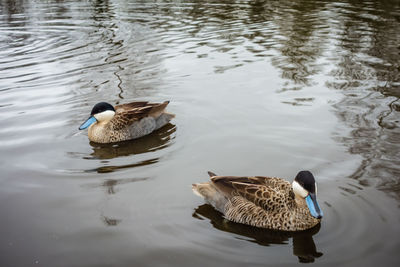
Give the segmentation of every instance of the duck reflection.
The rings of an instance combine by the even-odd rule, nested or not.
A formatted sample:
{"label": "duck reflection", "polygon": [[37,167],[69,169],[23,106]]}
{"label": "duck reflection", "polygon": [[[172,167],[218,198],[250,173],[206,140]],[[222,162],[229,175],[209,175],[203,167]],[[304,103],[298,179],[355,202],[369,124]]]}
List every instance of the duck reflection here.
{"label": "duck reflection", "polygon": [[168,124],[163,127],[157,131],[151,134],[137,139],[115,143],[107,144],[101,144],[93,142],[89,142],[93,150],[91,154],[93,158],[102,160],[106,159],[110,159],[122,156],[126,156],[151,152],[162,149],[170,145],[170,140],[174,138],[170,136],[176,131],[176,126],[172,124]]}
{"label": "duck reflection", "polygon": [[87,172],[108,173],[123,169],[149,165],[159,161],[159,157],[147,159],[133,163],[121,165],[109,165],[107,160],[119,157],[133,155],[144,154],[142,153],[153,152],[168,147],[173,139],[173,134],[176,130],[176,126],[172,124],[168,124],[155,132],[151,133],[151,134],[137,139],[115,143],[105,144],[101,144],[93,142],[89,142],[93,150],[90,157],[85,156],[84,159],[96,159],[103,160],[103,166],[93,169],[84,170]]}
{"label": "duck reflection", "polygon": [[293,254],[298,257],[299,262],[306,263],[314,262],[316,258],[320,257],[324,253],[318,252],[312,236],[318,233],[320,229],[320,224],[319,224],[312,228],[304,231],[296,232],[289,232],[273,230],[258,228],[250,226],[229,221],[223,218],[222,214],[214,209],[213,207],[207,204],[203,204],[196,208],[193,217],[203,220],[205,218],[209,219],[211,224],[217,229],[227,232],[237,234],[251,239],[249,241],[265,246],[268,246],[272,244],[287,244],[287,243],[291,237],[293,240]]}

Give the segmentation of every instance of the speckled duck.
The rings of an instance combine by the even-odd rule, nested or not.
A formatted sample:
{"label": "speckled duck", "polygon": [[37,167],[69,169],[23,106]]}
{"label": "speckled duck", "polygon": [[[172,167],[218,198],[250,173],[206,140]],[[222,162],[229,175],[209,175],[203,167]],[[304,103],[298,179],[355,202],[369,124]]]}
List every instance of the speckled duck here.
{"label": "speckled duck", "polygon": [[264,177],[260,176],[250,177],[218,176],[209,171],[210,181],[205,183],[193,184],[192,188],[194,193],[204,198],[210,204],[219,211],[229,220],[239,223],[247,224],[257,227],[288,231],[299,231],[308,229],[313,227],[319,223],[323,215],[316,198],[317,190],[317,186],[314,177],[310,171],[300,171],[295,178],[292,184],[280,178],[273,177]]}
{"label": "speckled duck", "polygon": [[162,103],[150,103],[146,101],[141,101],[139,102],[134,102],[118,105],[114,107],[111,104],[104,102],[97,103],[93,108],[90,117],[78,128],[81,130],[88,128],[88,136],[90,141],[101,143],[110,143],[134,139],[147,135],[167,124],[176,115],[164,111],[169,103],[169,100]]}

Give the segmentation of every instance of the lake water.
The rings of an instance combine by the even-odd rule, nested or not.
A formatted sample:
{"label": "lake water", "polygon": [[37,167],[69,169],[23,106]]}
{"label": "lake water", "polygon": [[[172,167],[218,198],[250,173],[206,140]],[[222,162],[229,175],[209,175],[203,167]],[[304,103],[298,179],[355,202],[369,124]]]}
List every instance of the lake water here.
{"label": "lake water", "polygon": [[[291,266],[308,262],[320,266],[400,266],[400,1],[285,1],[41,1],[5,0],[0,2],[0,266]],[[191,192],[191,183],[208,181],[207,170],[223,175],[261,175],[282,177],[291,180],[302,169],[312,170],[317,180],[319,201],[325,215],[320,226],[304,232],[294,233],[263,230],[229,222]],[[151,135],[137,140],[109,145],[90,144],[86,131],[78,131],[78,127],[88,116],[93,105],[98,102],[125,103],[135,100],[171,101],[168,110],[177,115],[172,123]]]}

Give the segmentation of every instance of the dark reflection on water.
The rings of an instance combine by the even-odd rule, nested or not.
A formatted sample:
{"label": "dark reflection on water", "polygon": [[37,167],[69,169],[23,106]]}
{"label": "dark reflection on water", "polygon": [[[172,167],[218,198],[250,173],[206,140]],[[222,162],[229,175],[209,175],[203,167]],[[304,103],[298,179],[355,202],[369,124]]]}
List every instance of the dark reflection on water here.
{"label": "dark reflection on water", "polygon": [[222,214],[214,209],[213,207],[207,204],[203,204],[195,209],[193,217],[203,220],[205,218],[209,219],[211,224],[217,229],[223,231],[236,234],[241,236],[240,239],[247,240],[263,246],[269,246],[273,244],[288,244],[289,239],[293,239],[293,254],[298,257],[299,262],[307,263],[314,262],[316,258],[321,257],[324,253],[318,252],[312,236],[318,233],[320,229],[320,224],[306,231],[294,232],[277,231],[258,228],[236,223],[224,219]]}
{"label": "dark reflection on water", "polygon": [[109,144],[102,144],[90,142],[93,150],[92,157],[85,157],[85,159],[110,159],[118,157],[126,156],[151,152],[168,147],[171,143],[171,139],[173,139],[173,133],[175,133],[176,129],[175,125],[169,123],[157,131],[147,136],[138,139],[115,143]]}
{"label": "dark reflection on water", "polygon": [[111,226],[117,226],[121,221],[120,219],[110,218],[111,217],[102,216],[101,219],[102,217],[102,221],[106,224],[104,225]]}
{"label": "dark reflection on water", "polygon": [[99,184],[97,183],[93,183],[85,184],[84,187],[87,188],[96,188],[100,187],[101,188],[105,188],[106,193],[112,195],[116,194],[117,191],[115,187],[125,184],[130,183],[136,182],[145,181],[150,178],[125,178],[123,179],[107,179],[103,182]]}
{"label": "dark reflection on water", "polygon": [[108,173],[117,171],[118,170],[126,169],[144,166],[153,164],[158,162],[160,160],[157,158],[153,158],[151,159],[145,160],[130,164],[121,165],[115,166],[117,165],[109,165],[103,166],[93,169],[86,170],[86,172]]}
{"label": "dark reflection on water", "polygon": [[335,20],[340,27],[342,32],[337,35],[339,52],[336,60],[335,69],[329,74],[336,79],[326,84],[330,87],[342,91],[345,97],[339,102],[334,105],[338,116],[351,130],[349,135],[344,136],[340,133],[336,134],[336,138],[348,147],[350,153],[361,155],[363,159],[360,165],[351,177],[358,180],[362,185],[373,185],[395,196],[400,199],[400,114],[398,109],[400,93],[400,48],[398,44],[400,37],[400,25],[398,12],[400,5],[399,1],[374,1],[366,2],[350,1],[351,5],[342,9]]}
{"label": "dark reflection on water", "polygon": [[158,162],[161,158],[157,157],[153,157],[143,160],[135,161],[134,163],[115,165],[109,161],[115,158],[131,156],[154,152],[166,148],[171,145],[176,130],[176,126],[170,123],[169,123],[157,131],[138,139],[108,144],[102,144],[90,142],[93,150],[90,157],[84,155],[83,159],[95,160],[99,160],[103,163],[101,167],[86,170],[86,172],[108,173],[120,170],[143,166],[150,165]]}

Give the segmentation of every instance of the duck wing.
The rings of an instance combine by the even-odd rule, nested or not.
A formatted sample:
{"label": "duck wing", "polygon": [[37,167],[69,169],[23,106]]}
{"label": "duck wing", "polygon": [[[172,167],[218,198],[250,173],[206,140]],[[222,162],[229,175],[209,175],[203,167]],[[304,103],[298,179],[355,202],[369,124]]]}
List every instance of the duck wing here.
{"label": "duck wing", "polygon": [[126,128],[126,127],[131,125],[135,122],[140,120],[148,116],[150,111],[153,108],[150,106],[144,106],[146,107],[141,107],[135,108],[128,110],[123,110],[121,109],[118,111],[116,113],[109,123],[109,126],[111,130],[117,131]]}
{"label": "duck wing", "polygon": [[264,177],[260,176],[252,177],[217,176],[215,176],[211,178],[211,180],[214,186],[226,196],[229,198],[240,197],[243,202],[247,202],[255,205],[267,211],[272,212],[287,208],[287,206],[294,203],[294,195],[290,183],[282,179],[273,177]]}
{"label": "duck wing", "polygon": [[148,103],[148,101],[136,101],[138,102],[134,102],[123,104],[118,105],[114,107],[114,108],[117,114],[118,113],[123,112],[146,106]]}
{"label": "duck wing", "polygon": [[141,102],[134,102],[115,106],[116,114],[110,122],[110,126],[112,130],[120,130],[130,125],[136,121],[138,121],[146,117],[152,117],[156,118],[160,116],[164,112],[166,107],[169,103],[169,100],[162,103],[151,103],[144,101]]}
{"label": "duck wing", "polygon": [[166,101],[162,103],[150,103],[147,101],[136,101],[138,102],[134,102],[118,105],[114,107],[117,114],[118,113],[122,113],[126,112],[133,111],[139,108],[150,108],[151,106],[150,112],[153,116],[157,115],[159,116],[165,109],[169,103],[169,101]]}

